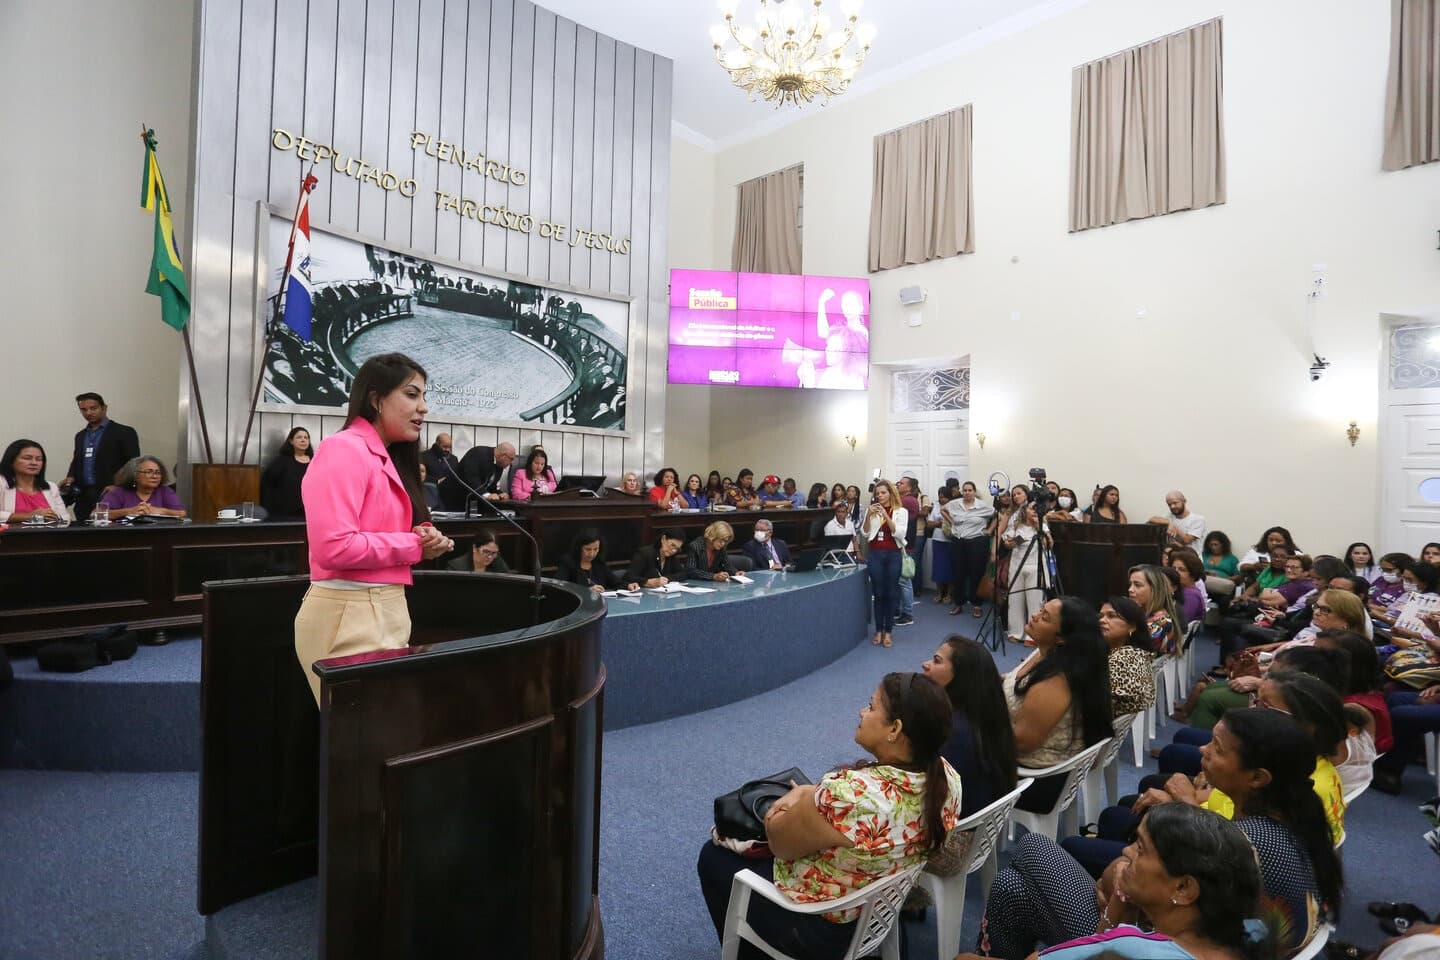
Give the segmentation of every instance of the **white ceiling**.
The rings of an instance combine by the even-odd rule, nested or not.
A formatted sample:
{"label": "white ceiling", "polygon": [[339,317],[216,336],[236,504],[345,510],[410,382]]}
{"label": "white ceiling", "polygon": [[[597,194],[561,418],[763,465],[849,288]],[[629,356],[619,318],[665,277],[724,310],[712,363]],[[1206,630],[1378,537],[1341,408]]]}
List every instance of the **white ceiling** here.
{"label": "white ceiling", "polygon": [[[787,107],[778,112],[772,104],[749,102],[747,93],[733,86],[724,70],[716,63],[708,33],[711,25],[722,22],[715,0],[537,0],[541,6],[585,26],[639,48],[660,54],[674,61],[673,117],[676,135],[714,150],[748,140],[806,116],[821,106]],[[846,96],[854,96],[893,82],[923,68],[1083,4],[1087,0],[867,0],[861,12],[861,22],[874,23],[878,34],[869,55]],[[741,0],[737,18],[748,22],[758,7],[758,0]],[[825,11],[834,19],[840,19],[840,0],[826,0]]]}

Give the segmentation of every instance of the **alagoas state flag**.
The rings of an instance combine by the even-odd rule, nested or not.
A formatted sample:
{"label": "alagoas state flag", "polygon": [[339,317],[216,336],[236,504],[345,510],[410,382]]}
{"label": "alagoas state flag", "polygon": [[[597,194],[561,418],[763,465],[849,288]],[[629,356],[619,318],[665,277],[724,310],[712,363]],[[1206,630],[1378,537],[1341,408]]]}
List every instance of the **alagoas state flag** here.
{"label": "alagoas state flag", "polygon": [[307,176],[301,187],[301,195],[291,240],[291,248],[287,256],[288,270],[282,320],[303,340],[311,341],[312,313],[312,282],[310,273],[311,259],[310,244],[311,240],[308,207],[309,194],[318,181],[314,176]]}

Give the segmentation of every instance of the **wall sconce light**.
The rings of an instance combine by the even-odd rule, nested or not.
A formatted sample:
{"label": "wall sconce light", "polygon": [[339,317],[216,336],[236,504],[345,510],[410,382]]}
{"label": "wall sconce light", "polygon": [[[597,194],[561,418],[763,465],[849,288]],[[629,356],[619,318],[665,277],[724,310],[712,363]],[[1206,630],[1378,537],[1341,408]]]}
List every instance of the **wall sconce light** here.
{"label": "wall sconce light", "polygon": [[1346,435],[1352,447],[1356,445],[1360,435],[1360,429],[1355,420],[1351,420],[1346,430]]}
{"label": "wall sconce light", "polygon": [[843,436],[844,441],[847,442],[852,451],[855,450],[858,440],[857,435],[851,434],[847,434]]}
{"label": "wall sconce light", "polygon": [[982,432],[976,432],[976,437],[980,448],[983,452],[986,440],[986,435]]}

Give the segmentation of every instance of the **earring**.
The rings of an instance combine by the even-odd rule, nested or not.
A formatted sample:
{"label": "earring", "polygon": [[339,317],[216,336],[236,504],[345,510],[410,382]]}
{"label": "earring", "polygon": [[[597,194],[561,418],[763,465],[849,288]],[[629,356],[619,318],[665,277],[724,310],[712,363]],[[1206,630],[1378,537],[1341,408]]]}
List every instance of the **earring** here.
{"label": "earring", "polygon": [[895,742],[896,738],[896,736],[892,734],[887,738],[887,742],[891,742],[891,743]]}
{"label": "earring", "polygon": [[1170,904],[1173,906],[1178,904],[1177,899],[1173,897],[1170,900]]}

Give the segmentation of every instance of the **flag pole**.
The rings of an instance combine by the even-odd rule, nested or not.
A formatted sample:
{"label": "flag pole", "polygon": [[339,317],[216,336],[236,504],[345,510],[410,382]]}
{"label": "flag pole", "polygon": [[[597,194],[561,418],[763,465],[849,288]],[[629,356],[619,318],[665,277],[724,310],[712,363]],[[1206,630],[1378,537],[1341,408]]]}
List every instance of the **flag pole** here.
{"label": "flag pole", "polygon": [[[281,281],[277,297],[275,317],[282,315],[282,303],[287,298],[288,278],[292,264],[293,252],[296,233],[298,229],[298,216],[301,204],[309,191],[308,187],[316,162],[312,160],[309,169],[302,178],[301,186],[292,220],[292,229],[289,241],[285,266],[281,275]],[[266,358],[271,341],[274,318],[267,318],[260,356],[259,370],[249,408],[240,454],[239,463],[244,464],[251,431],[263,384]]]}
{"label": "flag pole", "polygon": [[[188,322],[186,322],[181,331],[185,349],[192,396],[195,404],[196,414],[201,430],[206,462],[212,464],[214,463],[206,418],[203,406],[203,397],[200,391]],[[142,121],[142,140],[148,151],[153,149],[150,145],[150,128]],[[168,189],[166,189],[159,201],[168,205]]]}

